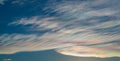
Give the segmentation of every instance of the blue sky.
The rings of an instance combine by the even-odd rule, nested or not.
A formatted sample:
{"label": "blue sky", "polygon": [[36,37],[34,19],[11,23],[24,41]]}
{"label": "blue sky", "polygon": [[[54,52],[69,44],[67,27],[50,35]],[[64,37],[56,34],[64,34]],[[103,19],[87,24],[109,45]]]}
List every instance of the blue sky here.
{"label": "blue sky", "polygon": [[[110,61],[120,60],[120,47],[120,18],[120,7],[119,0],[68,0],[20,0],[0,0],[0,56],[0,60],[5,60],[3,59],[9,58],[13,60],[14,61],[19,61],[20,57],[21,57],[23,61],[28,61],[33,60],[37,61],[36,59],[48,61],[47,59],[51,59],[51,61],[59,61],[56,59],[53,58],[55,57],[59,59],[62,59],[62,61],[66,61],[69,60],[73,61],[73,59],[77,61],[79,61],[81,56],[81,60],[86,61],[90,59],[94,61],[98,61],[98,59],[105,61],[112,60]],[[32,58],[25,57],[27,58],[23,58],[22,57],[25,53],[26,57],[28,55]],[[40,58],[38,57],[43,57],[46,59]],[[46,57],[47,54],[52,54],[47,56]],[[95,57],[93,58],[87,58],[89,57]],[[86,58],[88,59],[83,59]]]}

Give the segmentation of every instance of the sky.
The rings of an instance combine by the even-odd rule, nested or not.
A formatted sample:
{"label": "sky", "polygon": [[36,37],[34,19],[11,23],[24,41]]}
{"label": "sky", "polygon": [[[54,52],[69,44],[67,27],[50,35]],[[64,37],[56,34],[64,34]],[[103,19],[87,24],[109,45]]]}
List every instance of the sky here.
{"label": "sky", "polygon": [[0,61],[52,61],[119,61],[120,59],[120,11],[120,7],[119,0],[0,0]]}

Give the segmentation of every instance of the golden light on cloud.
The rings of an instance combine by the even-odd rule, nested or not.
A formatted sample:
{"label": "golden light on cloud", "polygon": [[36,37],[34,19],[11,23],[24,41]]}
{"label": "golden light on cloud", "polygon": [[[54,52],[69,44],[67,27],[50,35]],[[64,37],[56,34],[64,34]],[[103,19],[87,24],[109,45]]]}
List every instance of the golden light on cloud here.
{"label": "golden light on cloud", "polygon": [[120,56],[120,53],[115,51],[105,49],[101,48],[102,49],[93,47],[86,46],[88,47],[84,46],[70,46],[72,47],[68,47],[57,49],[56,50],[57,52],[65,55],[75,56],[82,57],[98,57],[102,58],[111,57],[115,56],[118,57]]}

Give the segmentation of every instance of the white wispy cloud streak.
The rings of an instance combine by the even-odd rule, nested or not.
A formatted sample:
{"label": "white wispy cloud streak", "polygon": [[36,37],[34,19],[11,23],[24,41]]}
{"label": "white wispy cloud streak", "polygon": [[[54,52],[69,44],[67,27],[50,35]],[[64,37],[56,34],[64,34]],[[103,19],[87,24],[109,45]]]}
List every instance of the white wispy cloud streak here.
{"label": "white wispy cloud streak", "polygon": [[[32,30],[36,31],[45,30],[50,30],[42,35],[36,34],[26,34],[28,35],[22,34],[8,34],[2,35],[0,36],[1,44],[0,42],[1,47],[0,48],[2,49],[0,52],[1,53],[6,53],[6,54],[24,51],[35,51],[51,49],[55,49],[58,52],[67,55],[79,56],[84,57],[113,57],[115,56],[120,57],[119,50],[120,52],[120,41],[120,32],[120,22],[119,13],[120,13],[118,0],[112,1],[114,0],[107,0],[105,1],[101,0],[81,1],[75,0],[77,1],[70,1],[54,2],[54,4],[50,6],[48,6],[43,10],[45,10],[50,13],[55,12],[56,12],[57,17],[55,16],[50,17],[34,16],[30,18],[22,18],[19,20],[8,24],[13,26],[13,25],[17,26],[20,25],[28,28],[25,30]],[[51,11],[47,11],[47,9],[51,9]],[[27,26],[27,25],[31,25],[32,26]]]}
{"label": "white wispy cloud streak", "polygon": [[[38,16],[35,16],[31,18],[23,18],[17,21],[10,23],[10,25],[19,25],[26,26],[31,24],[33,26],[31,26],[27,28],[39,30],[45,30],[50,29],[52,30],[40,36],[35,34],[29,35],[30,34],[26,35],[23,34],[22,37],[17,34],[13,36],[9,34],[7,37],[11,38],[8,41],[11,41],[10,42],[7,43],[10,43],[8,47],[9,47],[9,49],[6,47],[3,49],[2,49],[4,53],[10,53],[10,50],[8,49],[14,50],[11,52],[13,53],[23,51],[37,51],[41,50],[56,49],[57,47],[57,51],[63,54],[62,52],[64,52],[66,53],[67,49],[66,51],[67,47],[69,48],[68,49],[68,51],[70,47],[68,47],[69,46],[80,46],[89,48],[88,50],[88,51],[93,49],[93,51],[99,49],[100,49],[103,50],[101,53],[100,56],[98,53],[94,53],[94,55],[92,56],[99,57],[105,57],[118,56],[118,54],[118,52],[115,52],[120,49],[119,46],[119,45],[120,44],[114,40],[120,40],[120,36],[119,34],[115,34],[111,35],[112,34],[102,35],[104,34],[94,32],[93,28],[94,29],[99,29],[104,28],[102,29],[114,27],[119,25],[119,21],[114,22],[110,21],[105,22],[96,24],[97,25],[89,26],[80,25],[78,24],[80,23],[76,24],[76,21],[72,21],[58,20],[58,18],[52,17],[46,17],[42,18]],[[114,53],[112,54],[117,54],[117,55],[113,55],[107,56],[110,54],[108,53],[104,54],[103,53],[107,50],[107,51],[110,51],[110,53],[113,49]],[[14,46],[19,49],[13,49],[14,44],[12,44],[14,41],[18,41],[20,38],[21,42],[21,43],[17,42],[15,43],[17,46]],[[114,41],[117,43],[118,43],[117,45],[113,43],[108,43],[112,41]],[[6,38],[6,37],[5,35],[1,40],[7,39]],[[93,20],[92,23],[96,22],[98,20]],[[55,25],[53,24],[58,24],[55,27],[50,25]],[[71,51],[67,53],[70,53],[75,56]],[[92,54],[88,54],[88,57],[92,55],[93,53]],[[117,47],[116,48],[112,47],[113,45]],[[19,39],[16,39],[17,35]],[[91,48],[91,46],[89,47],[89,45],[93,45]],[[21,48],[22,45],[25,48]],[[98,47],[99,45],[103,47]],[[78,49],[78,50],[83,51],[83,50]],[[103,45],[99,44],[102,43],[103,43]],[[21,44],[25,44],[25,46],[23,45]],[[43,26],[41,25],[46,24]],[[97,45],[94,46],[94,44],[95,44]],[[86,54],[82,54],[85,55],[86,57]],[[108,25],[105,24],[108,23]],[[19,46],[20,44],[20,47],[17,47]],[[79,53],[78,56],[80,56]],[[108,49],[105,48],[110,48]],[[8,51],[9,51],[9,52],[5,52]],[[102,32],[101,30],[100,32]],[[115,30],[114,32],[116,32]],[[5,44],[7,44],[6,42]],[[106,49],[105,50],[102,49]],[[107,44],[104,44],[105,43]],[[3,45],[2,46],[3,48]],[[66,48],[63,48],[64,47]],[[62,48],[62,51],[61,50]],[[17,50],[19,51],[16,51]]]}
{"label": "white wispy cloud streak", "polygon": [[[4,34],[0,36],[0,47],[1,51],[0,49],[0,54],[12,54],[17,52],[28,51],[34,51],[45,50],[57,48],[69,46],[73,45],[70,43],[66,44],[68,43],[62,43],[62,41],[53,40],[55,41],[47,40],[50,38],[46,36],[47,37],[42,36],[42,38],[40,35],[32,34],[25,34],[27,35],[23,34]],[[61,42],[62,44],[64,46],[61,46]]]}
{"label": "white wispy cloud streak", "polygon": [[[111,0],[107,0],[103,2],[103,0],[94,0],[88,1],[90,0],[86,1],[82,1],[84,2],[80,1],[64,1],[60,3],[58,2],[54,3],[56,2],[52,2],[55,4],[51,5],[49,6],[51,7],[46,7],[45,10],[49,9],[53,9],[50,11],[55,12],[59,13],[56,15],[60,14],[63,16],[61,17],[68,18],[72,18],[80,20],[87,19],[92,17],[103,16],[112,16],[117,15],[115,14],[119,12],[119,5],[116,6],[116,3],[119,4],[118,1],[118,0],[113,1]],[[107,3],[110,2],[112,3]]]}

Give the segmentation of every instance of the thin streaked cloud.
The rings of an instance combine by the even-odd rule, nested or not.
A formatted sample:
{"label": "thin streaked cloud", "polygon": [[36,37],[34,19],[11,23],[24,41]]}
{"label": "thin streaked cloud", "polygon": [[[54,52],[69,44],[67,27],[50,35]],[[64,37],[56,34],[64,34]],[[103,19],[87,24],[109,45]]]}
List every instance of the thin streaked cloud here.
{"label": "thin streaked cloud", "polygon": [[[120,22],[119,13],[120,13],[118,0],[109,0],[103,1],[103,0],[79,1],[80,0],[72,1],[63,1],[59,2],[54,1],[50,6],[46,6],[43,10],[49,14],[52,13],[56,13],[52,16],[42,16],[44,15],[33,16],[29,18],[25,17],[15,21],[9,23],[9,26],[25,27],[26,28],[22,28],[28,31],[29,32],[33,31],[37,31],[44,34],[40,35],[33,32],[30,34],[25,34],[23,33],[19,34],[12,33],[14,34],[4,34],[0,36],[0,40],[1,40],[0,44],[0,48],[2,49],[0,52],[2,54],[9,54],[24,51],[37,51],[53,49],[58,52],[62,54],[69,55],[84,57],[120,57],[119,51],[120,51],[119,45],[120,43]],[[47,3],[49,4],[52,2],[50,1]],[[46,32],[41,32],[43,31],[48,31]]]}

